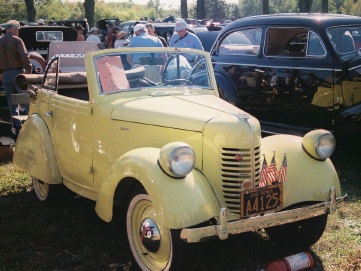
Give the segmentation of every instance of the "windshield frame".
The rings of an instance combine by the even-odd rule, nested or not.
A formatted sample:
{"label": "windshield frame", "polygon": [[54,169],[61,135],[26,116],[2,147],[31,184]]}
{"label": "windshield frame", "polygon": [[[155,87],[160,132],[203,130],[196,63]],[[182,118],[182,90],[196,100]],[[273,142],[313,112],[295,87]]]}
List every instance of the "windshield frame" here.
{"label": "windshield frame", "polygon": [[[99,95],[106,95],[131,91],[150,90],[182,90],[202,89],[215,91],[216,85],[212,66],[210,62],[209,53],[203,51],[191,49],[161,48],[144,48],[133,48],[104,50],[100,53],[92,53],[94,67],[99,91]],[[187,56],[194,56],[192,63],[188,65],[191,69],[189,74],[184,78],[177,78],[169,80],[164,75],[172,68],[168,61],[170,58],[178,55]],[[124,65],[126,56],[132,55],[141,55],[145,57],[138,58],[136,65],[130,68]],[[161,76],[157,81],[148,80],[147,75],[150,67],[152,71],[158,71]],[[134,84],[136,78],[139,84]]]}

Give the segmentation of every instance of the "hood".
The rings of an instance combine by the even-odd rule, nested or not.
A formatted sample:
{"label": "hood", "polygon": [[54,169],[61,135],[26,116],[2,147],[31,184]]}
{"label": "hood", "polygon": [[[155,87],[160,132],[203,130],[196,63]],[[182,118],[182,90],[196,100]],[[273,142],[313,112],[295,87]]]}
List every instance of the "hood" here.
{"label": "hood", "polygon": [[246,114],[245,112],[217,97],[213,95],[186,95],[182,94],[176,95],[169,95],[169,92],[153,92],[148,96],[120,103],[115,106],[111,116],[114,119],[125,121],[141,123],[179,129],[197,131],[202,131],[205,124],[211,119],[229,114],[235,115]]}

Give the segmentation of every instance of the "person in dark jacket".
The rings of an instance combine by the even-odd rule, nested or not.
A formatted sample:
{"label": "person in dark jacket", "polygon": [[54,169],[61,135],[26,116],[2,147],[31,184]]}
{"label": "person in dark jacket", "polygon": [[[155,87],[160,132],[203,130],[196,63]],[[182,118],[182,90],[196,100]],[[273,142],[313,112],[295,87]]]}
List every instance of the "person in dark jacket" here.
{"label": "person in dark jacket", "polygon": [[22,39],[18,37],[20,28],[20,23],[15,20],[11,20],[7,22],[6,29],[6,33],[0,40],[0,72],[2,75],[2,80],[4,85],[4,89],[6,93],[7,101],[9,108],[10,118],[13,125],[15,126],[16,130],[19,130],[21,125],[20,121],[14,119],[11,117],[18,114],[18,106],[12,105],[11,95],[19,93],[15,86],[15,80],[17,75],[23,73],[31,73],[32,67],[30,61],[30,57]]}

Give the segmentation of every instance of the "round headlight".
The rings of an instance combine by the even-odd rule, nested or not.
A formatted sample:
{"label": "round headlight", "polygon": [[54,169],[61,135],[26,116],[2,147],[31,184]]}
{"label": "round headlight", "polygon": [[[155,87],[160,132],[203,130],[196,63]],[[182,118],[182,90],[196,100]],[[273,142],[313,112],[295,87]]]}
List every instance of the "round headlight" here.
{"label": "round headlight", "polygon": [[166,145],[161,149],[160,154],[159,161],[160,165],[165,172],[169,175],[178,178],[183,178],[193,170],[195,163],[195,154],[193,150],[189,145],[182,142],[174,142]]}
{"label": "round headlight", "polygon": [[325,160],[331,156],[334,152],[336,147],[336,141],[332,133],[328,131],[324,130],[315,130],[306,134],[303,138],[303,146],[307,153],[311,155],[313,157],[320,160]]}

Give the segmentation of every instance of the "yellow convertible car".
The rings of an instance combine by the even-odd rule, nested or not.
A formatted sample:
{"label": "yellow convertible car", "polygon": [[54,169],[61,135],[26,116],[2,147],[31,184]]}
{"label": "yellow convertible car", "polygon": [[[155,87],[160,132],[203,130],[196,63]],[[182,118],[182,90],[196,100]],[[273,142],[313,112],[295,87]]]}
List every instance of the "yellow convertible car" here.
{"label": "yellow convertible car", "polygon": [[59,188],[66,187],[79,195],[94,201],[96,214],[106,222],[112,221],[115,203],[125,206],[124,220],[131,249],[137,263],[142,270],[175,270],[181,268],[182,244],[205,241],[211,238],[227,239],[231,235],[264,229],[274,242],[307,248],[319,240],[325,228],[328,215],[334,213],[338,204],[344,200],[335,168],[329,158],[335,149],[335,139],[329,131],[314,130],[302,137],[287,135],[275,135],[262,138],[259,121],[249,114],[219,98],[217,87],[209,54],[203,51],[171,48],[127,48],[97,51],[82,55],[55,55],[48,63],[44,75],[18,75],[17,86],[30,94],[30,113],[21,130],[15,146],[14,163],[31,174],[36,195],[40,201],[61,200]]}

